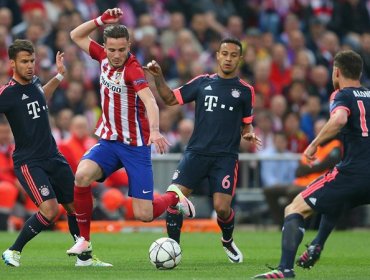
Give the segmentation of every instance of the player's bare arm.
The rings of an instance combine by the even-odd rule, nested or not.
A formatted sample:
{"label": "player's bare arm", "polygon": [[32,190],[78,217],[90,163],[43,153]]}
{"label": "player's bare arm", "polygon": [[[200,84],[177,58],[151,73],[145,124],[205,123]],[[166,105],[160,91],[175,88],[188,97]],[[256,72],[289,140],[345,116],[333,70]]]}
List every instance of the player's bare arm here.
{"label": "player's bare arm", "polygon": [[334,111],[330,117],[328,121],[322,129],[317,136],[306,149],[304,152],[304,154],[308,161],[311,162],[315,160],[316,158],[315,154],[319,145],[334,137],[339,133],[341,128],[347,123],[348,117],[348,112],[344,109],[339,109]]}
{"label": "player's bare arm", "polygon": [[257,148],[258,149],[262,146],[262,142],[260,138],[253,132],[253,128],[252,124],[245,124],[242,131],[242,138],[247,141],[252,142]]}
{"label": "player's bare arm", "polygon": [[83,50],[87,53],[89,53],[89,49],[90,43],[92,39],[89,36],[95,29],[106,24],[114,24],[119,22],[119,18],[124,14],[120,8],[114,8],[112,9],[108,9],[100,16],[95,19],[86,22],[80,25],[71,31],[70,35],[72,40]]}
{"label": "player's bare arm", "polygon": [[171,106],[179,104],[175,96],[172,91],[168,86],[164,78],[160,65],[154,60],[150,61],[145,68],[144,66],[143,68],[154,76],[155,85],[156,85],[158,92],[160,96],[165,103],[166,105]]}
{"label": "player's bare arm", "polygon": [[46,84],[43,87],[44,92],[47,99],[50,98],[63,79],[65,74],[66,70],[64,63],[64,53],[62,53],[58,51],[56,55],[56,62],[57,74]]}
{"label": "player's bare arm", "polygon": [[138,94],[140,98],[143,102],[146,109],[149,121],[150,129],[149,145],[153,143],[155,145],[157,152],[161,154],[165,153],[166,147],[170,145],[168,141],[159,131],[159,110],[154,97],[152,93],[148,87],[139,91]]}

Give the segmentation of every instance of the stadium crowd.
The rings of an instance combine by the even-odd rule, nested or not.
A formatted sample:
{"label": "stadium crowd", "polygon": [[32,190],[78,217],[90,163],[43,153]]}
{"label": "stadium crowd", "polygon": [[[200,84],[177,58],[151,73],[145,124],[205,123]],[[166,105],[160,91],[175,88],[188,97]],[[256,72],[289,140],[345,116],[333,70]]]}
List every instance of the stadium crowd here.
{"label": "stadium crowd", "polygon": [[[12,75],[8,63],[7,48],[14,39],[20,38],[32,41],[36,48],[37,64],[37,73],[43,84],[55,75],[55,56],[58,50],[63,52],[67,69],[66,77],[48,105],[54,136],[61,151],[65,155],[74,171],[82,155],[95,144],[94,129],[100,115],[99,96],[99,64],[88,58],[71,40],[69,32],[85,21],[96,17],[109,8],[118,7],[125,11],[121,23],[127,26],[131,33],[131,50],[143,66],[154,59],[161,65],[166,80],[173,89],[202,73],[214,73],[216,65],[215,56],[220,40],[226,37],[235,37],[242,41],[244,50],[239,76],[255,88],[254,121],[255,132],[262,140],[262,149],[257,151],[244,143],[240,148],[240,152],[271,154],[282,153],[302,153],[315,134],[315,124],[328,117],[329,98],[333,90],[330,77],[334,55],[340,50],[351,49],[359,53],[364,60],[364,70],[361,83],[365,86],[370,87],[370,1],[360,0],[248,0],[95,0],[0,0],[0,85],[6,84]],[[13,147],[11,131],[2,115],[0,121],[0,230],[6,230],[18,223],[16,217],[20,212],[29,215],[36,211],[19,185],[12,171],[11,152]],[[125,196],[127,177],[123,169],[103,183],[97,183],[93,189],[96,199],[95,219],[133,219],[130,199]],[[160,130],[172,144],[168,152],[182,153],[193,129],[194,106],[182,106],[166,107],[156,93],[155,85],[148,75],[149,81],[160,109]],[[287,173],[279,173],[286,176],[267,177],[268,169],[262,177],[262,187],[266,188],[278,185],[292,185],[296,175],[292,162],[287,162]],[[102,42],[102,33],[96,32],[93,36],[97,41]],[[21,203],[25,209],[18,209]],[[279,168],[284,168],[282,161]]]}

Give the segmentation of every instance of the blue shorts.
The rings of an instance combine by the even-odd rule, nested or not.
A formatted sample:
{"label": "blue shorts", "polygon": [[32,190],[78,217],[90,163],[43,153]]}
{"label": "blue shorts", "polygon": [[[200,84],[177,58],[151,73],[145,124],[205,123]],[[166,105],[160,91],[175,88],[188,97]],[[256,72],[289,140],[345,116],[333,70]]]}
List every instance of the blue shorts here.
{"label": "blue shorts", "polygon": [[193,190],[201,187],[205,179],[208,179],[210,187],[211,194],[218,192],[228,194],[234,196],[237,181],[238,167],[238,159],[234,156],[214,156],[204,155],[193,152],[186,151],[177,168],[173,175],[172,182],[176,184],[179,184]]}
{"label": "blue shorts", "polygon": [[123,167],[124,167],[127,173],[129,181],[129,190],[128,195],[137,198],[149,200],[153,200],[153,185],[154,187],[150,146],[132,146],[116,141],[112,141],[100,139],[99,142],[86,152],[82,159],[88,159],[97,163],[101,168],[103,172],[103,177],[98,180],[99,182],[103,181],[114,172]]}
{"label": "blue shorts", "polygon": [[319,213],[340,216],[343,211],[362,205],[370,203],[369,176],[365,177],[356,174],[339,171],[336,167],[334,169],[321,176],[315,180],[301,193],[303,198],[310,207]]}
{"label": "blue shorts", "polygon": [[56,198],[59,203],[64,204],[73,203],[74,179],[74,175],[68,163],[62,155],[59,154],[54,157],[39,161],[33,161],[28,163],[24,163],[19,167],[15,167],[15,173],[22,186],[34,203],[38,206],[43,202],[50,199]]}

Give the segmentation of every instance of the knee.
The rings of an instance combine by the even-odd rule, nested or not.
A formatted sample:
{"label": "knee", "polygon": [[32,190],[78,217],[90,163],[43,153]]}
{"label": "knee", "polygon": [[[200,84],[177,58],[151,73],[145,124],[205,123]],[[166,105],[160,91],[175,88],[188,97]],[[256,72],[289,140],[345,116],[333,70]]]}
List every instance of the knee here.
{"label": "knee", "polygon": [[214,205],[214,208],[217,214],[217,216],[221,218],[222,219],[226,219],[230,216],[231,210],[230,206],[222,205]]}
{"label": "knee", "polygon": [[82,171],[77,171],[77,173],[75,175],[75,185],[80,186],[86,186],[90,185],[91,181],[91,179],[89,175],[86,172]]}
{"label": "knee", "polygon": [[49,207],[46,209],[40,210],[41,214],[47,219],[48,219],[49,222],[53,222],[55,220],[59,213],[59,208],[57,204],[55,206]]}

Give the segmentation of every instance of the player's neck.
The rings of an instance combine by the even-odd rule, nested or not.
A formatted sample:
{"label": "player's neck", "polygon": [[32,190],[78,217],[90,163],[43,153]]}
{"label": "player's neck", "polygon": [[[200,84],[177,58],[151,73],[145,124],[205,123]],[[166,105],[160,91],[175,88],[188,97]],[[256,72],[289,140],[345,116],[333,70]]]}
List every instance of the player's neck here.
{"label": "player's neck", "polygon": [[237,77],[238,76],[234,73],[226,74],[224,72],[220,71],[216,74],[221,78],[224,79],[232,79]]}
{"label": "player's neck", "polygon": [[361,87],[361,85],[360,81],[356,80],[351,80],[347,79],[340,82],[340,89],[346,88],[349,87]]}
{"label": "player's neck", "polygon": [[12,79],[16,81],[18,83],[22,85],[25,85],[30,83],[31,82],[30,80],[26,80],[17,75],[13,75]]}

